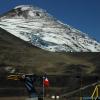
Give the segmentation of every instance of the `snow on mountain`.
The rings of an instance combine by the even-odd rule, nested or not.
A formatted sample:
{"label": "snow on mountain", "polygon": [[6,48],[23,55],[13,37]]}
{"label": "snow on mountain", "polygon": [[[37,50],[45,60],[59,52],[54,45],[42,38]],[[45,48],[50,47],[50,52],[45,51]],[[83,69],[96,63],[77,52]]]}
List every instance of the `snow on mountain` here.
{"label": "snow on mountain", "polygon": [[60,52],[64,51],[69,52],[100,52],[100,43],[90,38],[87,34],[83,33],[76,29],[68,25],[64,24],[58,20],[57,20],[54,18],[44,10],[37,7],[32,6],[28,5],[22,5],[16,7],[7,13],[3,15],[5,16],[0,17],[0,27],[4,29],[12,34],[17,37],[18,37],[23,40],[31,43],[36,46],[45,50],[51,51],[54,52]]}

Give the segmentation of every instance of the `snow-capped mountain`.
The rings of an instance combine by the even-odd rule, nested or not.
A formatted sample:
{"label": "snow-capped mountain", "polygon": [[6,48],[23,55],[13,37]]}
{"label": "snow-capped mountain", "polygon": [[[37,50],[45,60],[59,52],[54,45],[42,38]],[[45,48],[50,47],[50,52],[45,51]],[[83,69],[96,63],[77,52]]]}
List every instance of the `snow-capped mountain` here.
{"label": "snow-capped mountain", "polygon": [[100,52],[100,43],[92,39],[86,34],[68,25],[64,24],[49,14],[44,10],[37,7],[32,6],[28,5],[22,5],[16,7],[7,13],[0,17],[0,27],[4,29],[12,34],[17,37],[18,37],[23,40],[31,43],[36,46],[45,50],[51,51],[54,52],[59,52],[63,51],[70,52]]}

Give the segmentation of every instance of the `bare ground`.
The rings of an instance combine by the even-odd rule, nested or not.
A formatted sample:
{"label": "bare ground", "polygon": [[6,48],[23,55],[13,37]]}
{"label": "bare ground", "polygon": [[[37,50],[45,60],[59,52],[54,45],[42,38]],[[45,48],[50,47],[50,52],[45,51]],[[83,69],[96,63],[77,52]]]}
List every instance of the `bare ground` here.
{"label": "bare ground", "polygon": [[0,100],[25,100],[25,97],[0,97]]}

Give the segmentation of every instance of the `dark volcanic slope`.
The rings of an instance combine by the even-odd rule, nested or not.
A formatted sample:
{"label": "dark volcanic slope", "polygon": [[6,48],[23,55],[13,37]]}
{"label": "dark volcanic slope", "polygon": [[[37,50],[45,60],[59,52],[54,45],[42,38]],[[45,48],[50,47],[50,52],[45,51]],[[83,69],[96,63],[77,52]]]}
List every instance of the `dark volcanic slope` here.
{"label": "dark volcanic slope", "polygon": [[[23,41],[18,38],[17,38],[4,30],[0,28],[0,80],[2,76],[3,75],[9,72],[15,73],[18,72],[23,72],[27,73],[31,72],[40,73],[48,72],[50,74],[60,74],[65,75],[66,73],[66,76],[59,76],[59,75],[53,78],[49,78],[51,83],[51,86],[57,86],[59,82],[60,85],[63,86],[67,87],[63,89],[62,92],[67,92],[72,91],[80,87],[80,83],[79,79],[76,78],[76,76],[82,75],[83,81],[83,86],[90,84],[98,80],[93,79],[93,76],[98,75],[99,77],[100,69],[100,60],[99,62],[100,57],[100,53],[64,53],[66,52],[60,53],[53,53],[46,51],[43,50]],[[4,87],[5,87],[4,83],[7,85],[5,81],[4,79],[3,81],[1,81]],[[0,86],[2,87],[1,83]],[[3,93],[2,90],[1,93]],[[89,91],[88,89],[87,91]]]}
{"label": "dark volcanic slope", "polygon": [[30,44],[23,41],[18,38],[17,38],[4,30],[0,28],[0,61],[1,71],[2,71],[6,69],[7,71],[8,66],[11,67],[16,68],[16,71],[24,72],[28,73],[29,72],[39,72],[39,73],[43,72],[47,72],[53,74],[51,73],[62,74],[60,73],[71,75],[81,74],[86,75],[93,75],[93,73],[100,73],[96,70],[98,70],[100,64],[99,61],[100,57],[100,53],[53,53],[46,51],[43,50],[33,46]]}

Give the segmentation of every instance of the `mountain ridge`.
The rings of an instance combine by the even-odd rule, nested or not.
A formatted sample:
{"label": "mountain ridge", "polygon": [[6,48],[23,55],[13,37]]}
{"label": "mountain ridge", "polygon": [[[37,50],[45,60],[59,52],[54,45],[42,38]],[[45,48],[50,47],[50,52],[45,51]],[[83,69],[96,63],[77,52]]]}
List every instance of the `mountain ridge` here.
{"label": "mountain ridge", "polygon": [[64,52],[62,51],[69,52],[100,52],[100,43],[90,38],[89,37],[87,34],[80,31],[66,24],[64,24],[60,21],[56,19],[51,15],[49,14],[44,10],[37,7],[35,7],[28,5],[21,5],[16,7],[4,15],[5,16],[0,17],[0,27],[6,30],[17,37],[21,38],[21,39],[30,43],[40,48],[48,51],[57,52]]}
{"label": "mountain ridge", "polygon": [[[5,73],[5,68],[9,68],[16,69],[14,73],[22,72],[29,73],[33,72],[40,73],[48,72],[49,74],[53,74],[52,73],[56,75],[59,74],[65,74],[69,76],[73,76],[78,74],[79,73],[84,73],[81,75],[90,75],[99,74],[98,72],[100,63],[98,59],[100,58],[100,54],[96,53],[77,53],[79,52],[71,53],[65,53],[67,52],[59,53],[55,53],[40,49],[41,48],[36,47],[31,44],[24,41],[16,37],[4,30],[0,28],[0,73]],[[79,72],[76,70],[80,70]],[[98,73],[95,73],[96,72]]]}

